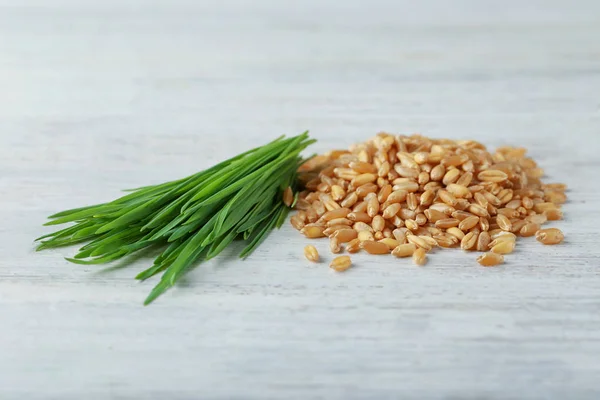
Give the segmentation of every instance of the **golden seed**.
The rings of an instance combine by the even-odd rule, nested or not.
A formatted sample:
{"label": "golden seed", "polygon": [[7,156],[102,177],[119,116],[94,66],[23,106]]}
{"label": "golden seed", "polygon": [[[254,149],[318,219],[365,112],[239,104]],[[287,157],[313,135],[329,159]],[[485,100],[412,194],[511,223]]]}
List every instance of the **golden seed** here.
{"label": "golden seed", "polygon": [[371,225],[375,231],[383,231],[383,230],[385,227],[385,221],[383,217],[379,215],[376,215],[373,219]]}
{"label": "golden seed", "polygon": [[306,258],[310,261],[314,262],[318,262],[320,258],[317,250],[314,246],[310,245],[306,245],[304,249],[304,254]]}
{"label": "golden seed", "polygon": [[306,227],[302,228],[301,233],[305,235],[308,238],[316,238],[325,237],[324,231],[324,227],[316,226],[304,226]]}
{"label": "golden seed", "polygon": [[390,219],[396,216],[401,209],[401,204],[397,203],[394,203],[385,208],[382,215],[384,219]]}
{"label": "golden seed", "polygon": [[350,241],[346,246],[346,251],[349,253],[356,253],[360,251],[361,247],[361,242],[358,238]]}
{"label": "golden seed", "polygon": [[369,194],[377,192],[379,188],[376,184],[372,183],[368,183],[358,187],[355,192],[359,198],[364,198],[368,196]]}
{"label": "golden seed", "polygon": [[414,264],[421,266],[425,265],[427,261],[427,253],[425,249],[421,248],[417,248],[412,255],[413,260]]}
{"label": "golden seed", "polygon": [[341,252],[342,248],[340,244],[340,243],[336,237],[331,237],[330,240],[330,249],[332,253],[336,254]]}
{"label": "golden seed", "polygon": [[411,219],[408,219],[404,221],[405,225],[409,230],[413,231],[419,228],[419,226],[415,220]]}
{"label": "golden seed", "polygon": [[420,236],[414,235],[408,235],[407,238],[408,242],[413,244],[417,246],[418,247],[423,248],[427,250],[431,250],[432,248],[431,244]]}
{"label": "golden seed", "polygon": [[367,253],[375,255],[389,254],[391,250],[390,249],[385,243],[378,242],[371,240],[367,240],[369,241],[363,241],[362,243],[362,247]]}
{"label": "golden seed", "polygon": [[484,232],[479,233],[477,241],[476,248],[479,251],[484,252],[488,250],[488,246],[491,241],[490,234],[486,231],[482,231]]}
{"label": "golden seed", "polygon": [[504,172],[500,170],[496,170],[490,169],[492,170],[486,170],[479,173],[477,177],[480,181],[487,182],[502,182],[507,180],[508,179],[508,175]]}
{"label": "golden seed", "polygon": [[476,226],[479,222],[479,217],[474,215],[472,215],[464,219],[459,223],[458,227],[461,231],[465,231],[465,232],[471,229]]}
{"label": "golden seed", "polygon": [[540,225],[532,222],[529,222],[523,226],[519,232],[521,236],[525,237],[529,237],[533,236],[537,233],[536,232],[540,230]]}
{"label": "golden seed", "polygon": [[512,224],[508,217],[502,214],[498,214],[496,218],[496,221],[500,229],[501,229],[508,232],[512,231]]}
{"label": "golden seed", "polygon": [[352,212],[347,215],[348,219],[352,221],[357,222],[371,223],[372,219],[367,213],[363,212]]}
{"label": "golden seed", "polygon": [[446,204],[450,206],[454,206],[457,204],[457,200],[455,196],[445,190],[439,190],[438,193],[439,198]]}
{"label": "golden seed", "polygon": [[352,226],[353,224],[353,222],[346,218],[339,218],[337,219],[331,220],[327,222],[327,227],[329,227],[339,225],[343,225]]}
{"label": "golden seed", "polygon": [[373,233],[369,231],[363,230],[358,232],[357,238],[362,242],[370,241],[374,241],[375,239]]}
{"label": "golden seed", "polygon": [[349,256],[341,256],[334,258],[330,265],[330,269],[331,268],[338,272],[342,272],[345,271],[350,268],[352,264],[351,259]]}
{"label": "golden seed", "polygon": [[451,228],[447,229],[446,233],[451,234],[449,235],[455,236],[458,240],[462,240],[464,238],[465,234],[462,230],[456,227]]}
{"label": "golden seed", "polygon": [[511,240],[503,240],[505,241],[500,241],[500,242],[491,247],[491,252],[499,254],[508,254],[513,252],[515,247],[515,241]]}
{"label": "golden seed", "polygon": [[392,191],[392,186],[388,184],[385,184],[380,190],[378,194],[378,201],[381,203],[385,203]]}
{"label": "golden seed", "polygon": [[474,232],[468,232],[462,239],[460,243],[460,246],[462,250],[471,250],[475,247],[477,243],[478,235]]}
{"label": "golden seed", "polygon": [[336,231],[333,235],[340,243],[346,243],[351,241],[357,238],[358,234],[357,230],[351,229],[341,229]]}
{"label": "golden seed", "polygon": [[550,228],[546,229],[539,230],[536,234],[536,240],[543,244],[548,245],[552,245],[561,243],[564,239],[564,234],[559,229],[555,228]]}
{"label": "golden seed", "polygon": [[374,231],[370,225],[366,223],[362,222],[358,221],[360,222],[356,222],[353,226],[353,229],[359,232],[361,231],[365,231],[374,232]]}
{"label": "golden seed", "polygon": [[340,204],[342,208],[349,208],[354,206],[358,201],[358,196],[356,192],[351,192],[353,193],[348,194]]}
{"label": "golden seed", "polygon": [[373,165],[367,162],[357,161],[349,163],[349,167],[351,168],[359,174],[375,173],[377,170]]}
{"label": "golden seed", "polygon": [[556,209],[548,209],[543,212],[543,213],[547,218],[547,220],[552,221],[560,220],[563,218],[563,214],[561,210],[554,208]]}
{"label": "golden seed", "polygon": [[383,243],[384,244],[391,250],[395,249],[400,243],[396,240],[390,237],[388,238],[384,238],[380,240],[379,239],[379,243]]}
{"label": "golden seed", "polygon": [[399,258],[409,257],[413,255],[413,254],[417,248],[414,244],[410,243],[406,243],[408,244],[401,244],[394,248],[392,252],[392,255]]}
{"label": "golden seed", "polygon": [[504,262],[504,257],[500,254],[488,252],[482,255],[477,258],[477,261],[480,265],[488,267],[498,265]]}

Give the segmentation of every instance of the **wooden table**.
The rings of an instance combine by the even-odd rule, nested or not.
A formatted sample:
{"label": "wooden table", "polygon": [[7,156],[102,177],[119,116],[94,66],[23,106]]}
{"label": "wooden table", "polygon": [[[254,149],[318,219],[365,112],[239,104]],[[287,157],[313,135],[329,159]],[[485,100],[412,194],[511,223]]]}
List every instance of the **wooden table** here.
{"label": "wooden table", "polygon": [[[600,1],[336,1],[311,0],[289,4],[279,1],[1,0],[0,15],[0,399],[12,399],[409,399],[597,399],[600,395],[600,196],[598,177],[600,170]],[[75,249],[34,253],[32,239],[50,230],[40,227],[46,216],[58,210],[113,199],[121,189],[179,178],[284,133],[295,134],[309,128],[319,142],[312,150],[324,151],[363,140],[381,130],[402,133],[420,132],[433,137],[475,138],[493,147],[508,144],[526,145],[551,180],[566,182],[571,190],[560,227],[568,237],[565,244],[549,248],[525,239],[503,267],[487,269],[476,266],[473,255],[457,251],[436,252],[424,269],[387,257],[355,256],[356,268],[344,274],[331,273],[325,264],[309,266],[301,254],[307,241],[287,225],[274,235],[247,261],[239,262],[232,253],[200,266],[150,308],[140,306],[154,282],[138,283],[132,277],[152,261],[144,257],[127,268],[82,267],[64,261]],[[316,244],[325,253],[327,243]]]}

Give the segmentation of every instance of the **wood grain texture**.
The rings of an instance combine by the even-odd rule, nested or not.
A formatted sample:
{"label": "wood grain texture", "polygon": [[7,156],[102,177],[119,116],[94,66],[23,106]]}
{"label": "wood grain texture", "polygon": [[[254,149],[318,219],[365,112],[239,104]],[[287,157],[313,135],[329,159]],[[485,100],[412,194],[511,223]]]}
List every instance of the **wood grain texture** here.
{"label": "wood grain texture", "polygon": [[[310,0],[291,4],[276,1],[0,0],[0,398],[5,399],[392,399],[597,399],[600,395],[600,249],[598,245],[600,146],[600,3],[596,1],[357,1]],[[295,134],[309,128],[318,141],[315,151],[347,146],[381,130],[423,133],[434,137],[475,138],[491,146],[523,143],[554,181],[568,182],[570,201],[565,208],[566,220],[557,225],[566,233],[566,244],[549,248],[527,239],[501,268],[477,268],[473,255],[451,250],[435,253],[423,269],[386,257],[354,256],[356,267],[344,274],[332,274],[325,265],[308,265],[301,253],[306,241],[286,225],[244,263],[230,253],[197,268],[182,283],[149,308],[140,306],[152,283],[138,284],[132,277],[152,260],[144,257],[128,268],[96,268],[71,265],[62,259],[74,249],[33,253],[32,239],[47,231],[39,226],[50,212],[111,199],[122,189],[181,177],[284,133]],[[316,245],[326,255],[326,242]]]}

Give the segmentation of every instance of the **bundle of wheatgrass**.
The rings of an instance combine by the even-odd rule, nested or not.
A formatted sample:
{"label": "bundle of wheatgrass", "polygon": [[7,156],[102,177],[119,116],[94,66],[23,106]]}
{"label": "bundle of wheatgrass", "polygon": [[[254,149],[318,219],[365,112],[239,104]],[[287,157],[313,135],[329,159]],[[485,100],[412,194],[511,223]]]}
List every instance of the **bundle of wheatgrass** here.
{"label": "bundle of wheatgrass", "polygon": [[213,258],[236,239],[244,239],[248,244],[239,256],[245,258],[260,244],[273,229],[281,226],[294,202],[292,191],[296,182],[296,171],[303,161],[299,154],[313,142],[306,133],[287,139],[282,137],[268,144],[246,152],[187,178],[134,190],[129,194],[108,203],[69,210],[52,215],[46,225],[75,224],[64,229],[38,238],[40,250],[88,242],[70,261],[80,264],[99,264],[114,261],[151,246],[161,246],[165,249],[156,259],[153,266],[137,275],[137,279],[144,280],[162,272],[162,278],[146,299],[145,304],[150,303],[174,284],[185,273],[199,261]]}

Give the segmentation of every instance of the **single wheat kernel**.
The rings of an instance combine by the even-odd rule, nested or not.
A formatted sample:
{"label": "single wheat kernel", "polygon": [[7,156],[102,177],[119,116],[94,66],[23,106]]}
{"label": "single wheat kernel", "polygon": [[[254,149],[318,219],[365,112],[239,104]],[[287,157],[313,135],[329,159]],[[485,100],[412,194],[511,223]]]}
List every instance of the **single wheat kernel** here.
{"label": "single wheat kernel", "polygon": [[448,228],[446,232],[451,235],[456,237],[459,241],[463,239],[465,235],[465,233],[460,229],[456,227],[452,227],[454,228]]}
{"label": "single wheat kernel", "polygon": [[354,206],[358,201],[358,196],[355,192],[351,192],[353,193],[348,194],[345,198],[340,204],[342,208],[349,208]]}
{"label": "single wheat kernel", "polygon": [[454,246],[457,242],[458,241],[456,237],[442,234],[438,234],[440,235],[434,235],[433,237],[436,241],[440,247],[449,248]]}
{"label": "single wheat kernel", "polygon": [[372,218],[366,213],[362,212],[352,212],[347,215],[347,218],[352,221],[357,222],[371,223],[372,222]]}
{"label": "single wheat kernel", "polygon": [[285,190],[283,194],[283,200],[284,204],[288,207],[291,207],[294,200],[294,194],[291,187],[288,186]]}
{"label": "single wheat kernel", "polygon": [[396,216],[401,209],[401,204],[397,203],[392,203],[394,204],[391,204],[383,210],[382,217],[385,219],[390,219]]}
{"label": "single wheat kernel", "polygon": [[549,202],[543,202],[535,204],[533,208],[535,212],[540,213],[542,213],[546,211],[551,210],[557,209],[557,208],[556,204]]}
{"label": "single wheat kernel", "polygon": [[372,228],[376,231],[383,231],[384,228],[385,230],[385,221],[383,217],[379,215],[376,215],[373,219],[371,224]]}
{"label": "single wheat kernel", "polygon": [[541,225],[547,222],[548,220],[547,216],[544,214],[532,214],[534,215],[529,215],[526,219],[527,221]]}
{"label": "single wheat kernel", "polygon": [[422,213],[418,214],[417,214],[415,218],[415,222],[420,226],[424,226],[427,222],[427,217]]}
{"label": "single wheat kernel", "polygon": [[427,253],[425,249],[421,248],[417,248],[412,255],[413,260],[414,264],[421,266],[425,265],[427,261]]}
{"label": "single wheat kernel", "polygon": [[545,215],[549,221],[553,221],[560,220],[563,218],[563,214],[561,210],[554,208],[556,209],[548,209],[543,212],[543,215]]}
{"label": "single wheat kernel", "polygon": [[458,219],[452,218],[445,218],[437,221],[436,220],[435,226],[440,229],[445,229],[459,226],[460,222]]}
{"label": "single wheat kernel", "polygon": [[351,181],[351,185],[356,188],[368,183],[372,183],[376,181],[378,176],[373,173],[365,173],[357,176]]}
{"label": "single wheat kernel", "polygon": [[419,226],[415,220],[412,219],[408,219],[404,221],[405,225],[409,230],[413,231],[418,229],[419,227]]}
{"label": "single wheat kernel", "polygon": [[318,252],[316,248],[315,247],[311,245],[307,245],[304,249],[304,254],[306,258],[310,261],[315,262],[319,262],[320,257]]}
{"label": "single wheat kernel", "polygon": [[340,253],[342,250],[341,244],[340,243],[337,238],[332,236],[330,239],[330,251],[334,254]]}
{"label": "single wheat kernel", "polygon": [[352,229],[341,229],[336,231],[333,235],[340,243],[346,243],[351,241],[357,238],[358,237],[358,233],[356,230]]}
{"label": "single wheat kernel", "polygon": [[449,184],[446,189],[447,191],[453,195],[458,198],[466,198],[471,197],[471,193],[467,187],[459,184]]}
{"label": "single wheat kernel", "polygon": [[473,214],[461,210],[457,210],[451,214],[452,217],[457,219],[462,222],[463,221],[468,218],[473,216]]}
{"label": "single wheat kernel", "polygon": [[555,228],[550,228],[546,229],[539,230],[536,234],[536,239],[541,243],[547,245],[552,245],[561,243],[564,239],[564,234],[559,229]]}
{"label": "single wheat kernel", "polygon": [[351,240],[346,246],[346,251],[349,253],[356,253],[360,251],[361,247],[361,241],[357,238],[358,239]]}
{"label": "single wheat kernel", "polygon": [[488,267],[498,265],[504,262],[504,257],[500,254],[488,252],[482,255],[477,258],[477,261],[480,265]]}
{"label": "single wheat kernel", "polygon": [[392,233],[395,239],[401,243],[402,244],[406,242],[406,238],[408,230],[407,228],[396,228],[398,229],[394,229]]}
{"label": "single wheat kernel", "polygon": [[368,196],[369,194],[377,192],[379,188],[377,184],[371,183],[367,183],[357,188],[355,192],[359,198],[364,198]]}
{"label": "single wheat kernel", "polygon": [[430,208],[424,211],[425,215],[431,223],[435,223],[440,220],[448,218],[446,217],[448,216],[444,213],[435,209]]}
{"label": "single wheat kernel", "polygon": [[338,272],[342,272],[345,271],[350,268],[352,264],[351,259],[349,256],[341,256],[334,258],[330,265],[330,269],[331,268]]}
{"label": "single wheat kernel", "polygon": [[419,202],[421,206],[428,206],[432,204],[434,200],[435,196],[435,195],[434,191],[430,190],[426,190],[421,194]]}
{"label": "single wheat kernel", "polygon": [[394,191],[401,190],[412,193],[412,192],[416,192],[419,188],[419,184],[416,182],[412,181],[408,181],[406,182],[394,183],[393,189]]}
{"label": "single wheat kernel", "polygon": [[383,233],[384,232],[378,231],[376,232],[375,232],[373,236],[375,240],[375,241],[379,241],[383,239],[384,238]]}
{"label": "single wheat kernel", "polygon": [[346,218],[340,218],[328,221],[327,222],[327,227],[335,226],[337,225],[341,225],[352,226],[353,224],[353,222]]}
{"label": "single wheat kernel", "polygon": [[475,215],[482,217],[489,217],[489,213],[488,213],[487,209],[484,208],[477,204],[472,204],[468,207],[468,211]]}
{"label": "single wheat kernel", "polygon": [[329,221],[341,218],[344,218],[352,211],[348,208],[340,208],[325,212],[322,216],[323,221]]}
{"label": "single wheat kernel", "polygon": [[365,230],[370,232],[372,233],[374,232],[373,228],[368,224],[363,222],[358,221],[360,222],[356,222],[353,226],[353,229],[360,232],[361,231],[365,231]]}
{"label": "single wheat kernel", "polygon": [[484,232],[479,233],[477,241],[476,248],[479,251],[484,252],[488,250],[488,246],[491,241],[491,237],[487,231],[482,231]]}
{"label": "single wheat kernel", "polygon": [[500,170],[489,169],[481,172],[477,176],[480,181],[487,182],[502,182],[507,180],[508,179],[508,175],[504,172]]}
{"label": "single wheat kernel", "polygon": [[333,200],[338,201],[342,200],[346,197],[346,193],[344,189],[340,186],[338,185],[335,185],[331,186],[331,195],[333,199]]}
{"label": "single wheat kernel", "polygon": [[519,233],[521,230],[527,223],[526,221],[518,219],[513,219],[515,220],[511,220],[512,225],[512,229],[511,232],[514,233]]}
{"label": "single wheat kernel", "polygon": [[443,165],[439,164],[432,168],[431,172],[430,173],[430,179],[433,181],[441,181],[443,178],[446,172],[445,168]]}
{"label": "single wheat kernel", "polygon": [[293,227],[298,230],[300,230],[305,226],[305,222],[296,215],[295,215],[290,218],[290,222]]}
{"label": "single wheat kernel", "polygon": [[512,229],[512,224],[508,217],[502,214],[498,214],[496,218],[496,221],[500,229],[504,231],[510,232]]}
{"label": "single wheat kernel", "polygon": [[506,240],[507,237],[512,239],[513,241],[516,240],[516,235],[510,232],[508,232],[500,230],[497,233],[491,234],[492,239],[496,240],[501,238],[502,240]]}
{"label": "single wheat kernel", "polygon": [[384,244],[391,250],[395,249],[396,247],[400,245],[400,241],[399,243],[396,239],[390,238],[384,238],[379,241],[379,243],[383,243]]}
{"label": "single wheat kernel", "polygon": [[537,233],[536,232],[540,230],[540,225],[532,222],[529,222],[523,226],[519,232],[521,236],[525,237],[529,237],[533,236]]}
{"label": "single wheat kernel", "polygon": [[381,203],[385,203],[389,196],[392,192],[392,186],[388,184],[385,184],[380,190],[377,197],[378,197],[378,201]]}
{"label": "single wheat kernel", "polygon": [[491,246],[491,250],[493,253],[502,254],[508,254],[513,252],[516,244],[514,240],[503,240],[505,241],[501,241],[492,247]]}
{"label": "single wheat kernel", "polygon": [[429,244],[430,247],[431,245],[431,248],[438,247],[438,242],[432,237],[428,235],[419,235],[419,239],[420,238]]}
{"label": "single wheat kernel", "polygon": [[489,202],[483,194],[479,192],[475,192],[477,193],[474,193],[473,198],[475,199],[476,203],[482,207],[487,209],[488,204],[490,204]]}
{"label": "single wheat kernel", "polygon": [[460,243],[460,246],[462,250],[471,250],[475,247],[477,243],[478,235],[474,232],[468,232],[462,239]]}
{"label": "single wheat kernel", "polygon": [[324,231],[324,227],[320,226],[308,226],[308,225],[303,228],[302,227],[301,233],[305,235],[308,238],[316,238],[325,237]]}
{"label": "single wheat kernel", "polygon": [[368,253],[374,255],[378,255],[389,254],[391,250],[390,249],[385,243],[378,242],[370,240],[368,241],[363,241],[362,244],[362,248]]}
{"label": "single wheat kernel", "polygon": [[380,207],[380,205],[378,201],[376,196],[374,196],[367,200],[367,213],[370,217],[374,217],[378,214]]}
{"label": "single wheat kernel", "polygon": [[373,165],[367,162],[358,161],[354,161],[349,164],[350,169],[351,168],[359,174],[375,173],[377,170]]}
{"label": "single wheat kernel", "polygon": [[392,252],[392,255],[399,258],[409,257],[413,255],[417,248],[414,244],[410,243],[406,243],[408,244],[401,244],[394,248]]}
{"label": "single wheat kernel", "polygon": [[472,215],[464,219],[459,223],[458,227],[460,230],[465,232],[471,229],[476,226],[479,222],[479,217],[474,215]]}
{"label": "single wheat kernel", "polygon": [[362,242],[369,241],[374,241],[375,239],[373,233],[369,231],[364,230],[360,230],[357,235],[358,239]]}
{"label": "single wheat kernel", "polygon": [[432,247],[428,241],[424,240],[421,236],[413,235],[408,235],[407,238],[408,242],[413,244],[417,246],[418,247],[423,248],[427,250],[431,250],[433,248]]}
{"label": "single wheat kernel", "polygon": [[441,201],[450,206],[454,206],[457,204],[457,200],[455,196],[446,190],[438,190],[438,195]]}
{"label": "single wheat kernel", "polygon": [[327,227],[323,232],[324,236],[330,237],[331,236],[335,234],[338,230],[347,229],[350,227],[346,225],[335,225],[333,226]]}
{"label": "single wheat kernel", "polygon": [[479,226],[482,232],[483,231],[489,231],[490,227],[490,224],[488,219],[483,217],[480,217],[479,220]]}
{"label": "single wheat kernel", "polygon": [[458,180],[461,174],[460,170],[459,170],[455,168],[452,168],[448,170],[447,171],[443,177],[442,182],[446,186],[455,182]]}

